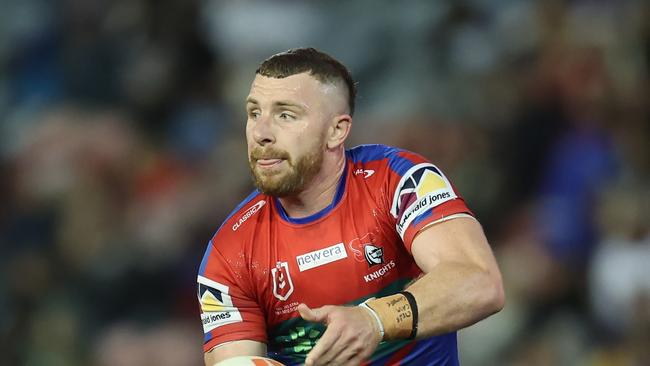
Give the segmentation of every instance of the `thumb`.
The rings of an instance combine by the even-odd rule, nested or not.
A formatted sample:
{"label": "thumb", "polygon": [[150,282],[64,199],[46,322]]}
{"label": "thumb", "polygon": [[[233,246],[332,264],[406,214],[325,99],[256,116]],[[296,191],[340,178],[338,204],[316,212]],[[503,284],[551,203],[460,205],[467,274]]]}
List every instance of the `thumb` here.
{"label": "thumb", "polygon": [[313,322],[324,322],[327,316],[327,312],[322,308],[317,308],[313,309],[309,308],[305,303],[301,303],[297,309],[303,319]]}

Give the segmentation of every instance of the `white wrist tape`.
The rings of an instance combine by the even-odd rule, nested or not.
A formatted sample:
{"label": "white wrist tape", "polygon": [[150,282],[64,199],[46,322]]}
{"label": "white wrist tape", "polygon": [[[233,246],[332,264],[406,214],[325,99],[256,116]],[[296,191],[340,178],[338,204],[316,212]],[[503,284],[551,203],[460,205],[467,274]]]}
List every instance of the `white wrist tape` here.
{"label": "white wrist tape", "polygon": [[369,311],[369,312],[374,318],[375,319],[378,326],[380,333],[382,341],[385,333],[383,325],[377,313],[371,308],[367,305],[365,301],[358,305],[359,306]]}

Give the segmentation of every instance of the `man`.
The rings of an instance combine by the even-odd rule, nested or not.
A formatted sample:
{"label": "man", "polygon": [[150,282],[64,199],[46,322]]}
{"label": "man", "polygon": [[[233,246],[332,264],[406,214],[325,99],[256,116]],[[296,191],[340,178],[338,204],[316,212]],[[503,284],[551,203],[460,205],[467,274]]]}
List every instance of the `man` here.
{"label": "man", "polygon": [[356,88],[347,68],[323,52],[310,49],[296,49],[270,57],[259,66],[246,101],[247,119],[246,133],[250,167],[257,190],[244,200],[225,221],[209,243],[198,273],[198,292],[205,336],[205,362],[209,366],[221,360],[238,355],[267,355],[286,364],[329,365],[357,365],[367,361],[372,365],[458,365],[456,331],[501,310],[505,301],[500,273],[481,227],[442,171],[417,154],[381,145],[367,145],[345,150],[344,142],[350,132]]}

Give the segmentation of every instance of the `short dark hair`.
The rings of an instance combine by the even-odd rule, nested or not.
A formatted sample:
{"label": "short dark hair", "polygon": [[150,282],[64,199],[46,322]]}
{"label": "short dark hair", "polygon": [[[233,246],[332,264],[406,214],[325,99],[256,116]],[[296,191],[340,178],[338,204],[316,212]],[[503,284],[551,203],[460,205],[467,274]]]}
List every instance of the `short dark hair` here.
{"label": "short dark hair", "polygon": [[301,73],[308,72],[318,80],[323,83],[331,83],[339,81],[343,81],[348,89],[348,103],[351,116],[354,112],[356,92],[356,85],[348,69],[341,63],[329,55],[313,48],[295,48],[272,56],[262,62],[255,73],[266,77],[283,78]]}

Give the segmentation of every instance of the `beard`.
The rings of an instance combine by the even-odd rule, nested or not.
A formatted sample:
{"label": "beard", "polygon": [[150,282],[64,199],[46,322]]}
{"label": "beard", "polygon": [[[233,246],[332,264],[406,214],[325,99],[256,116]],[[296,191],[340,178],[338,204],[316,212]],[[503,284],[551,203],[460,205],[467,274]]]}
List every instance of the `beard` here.
{"label": "beard", "polygon": [[[323,161],[324,151],[320,148],[315,148],[303,155],[295,158],[291,157],[288,152],[280,149],[272,148],[263,149],[258,147],[251,151],[249,158],[249,165],[253,182],[259,191],[265,194],[276,197],[285,197],[295,195],[301,192],[305,187],[319,173]],[[257,170],[257,160],[262,158],[269,159],[284,159],[287,163],[290,169],[263,171]]]}

